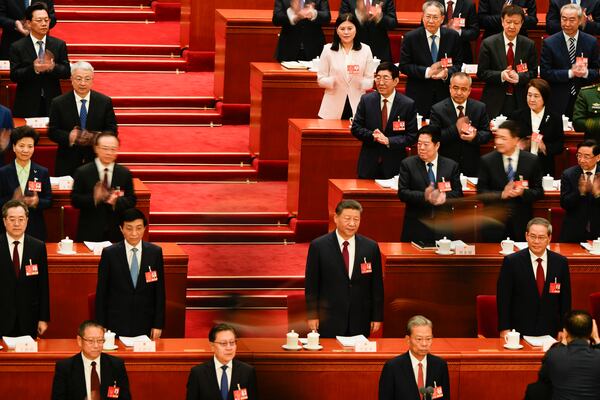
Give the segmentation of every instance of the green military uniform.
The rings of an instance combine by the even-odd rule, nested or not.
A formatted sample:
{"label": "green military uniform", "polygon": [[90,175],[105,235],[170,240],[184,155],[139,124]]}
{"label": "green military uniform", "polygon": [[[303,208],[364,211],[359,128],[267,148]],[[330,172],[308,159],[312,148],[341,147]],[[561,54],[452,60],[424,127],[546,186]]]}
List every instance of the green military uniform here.
{"label": "green military uniform", "polygon": [[600,143],[600,84],[582,87],[578,94],[574,107],[573,118],[573,123],[575,131],[580,132],[584,132],[584,139],[593,139]]}

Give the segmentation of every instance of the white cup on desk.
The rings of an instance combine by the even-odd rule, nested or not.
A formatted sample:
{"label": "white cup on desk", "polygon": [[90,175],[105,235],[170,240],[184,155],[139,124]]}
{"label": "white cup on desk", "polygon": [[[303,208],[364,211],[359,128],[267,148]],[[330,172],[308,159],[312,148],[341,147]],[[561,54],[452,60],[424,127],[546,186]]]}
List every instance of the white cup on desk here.
{"label": "white cup on desk", "polygon": [[298,343],[299,335],[293,329],[291,332],[287,333],[286,342],[287,347],[291,349],[294,349],[299,347]]}
{"label": "white cup on desk", "polygon": [[445,237],[444,238],[436,241],[436,246],[438,250],[437,250],[439,254],[450,254],[451,252],[451,240],[450,240]]}
{"label": "white cup on desk", "polygon": [[308,333],[307,338],[307,347],[310,348],[318,348],[319,346],[319,342],[320,334],[314,330],[312,332]]}
{"label": "white cup on desk", "polygon": [[72,253],[73,251],[73,240],[69,239],[68,235],[66,238],[61,240],[58,244],[58,246],[59,252],[64,253]]}
{"label": "white cup on desk", "polygon": [[600,253],[600,238],[597,239],[592,241],[592,252],[599,253]]}
{"label": "white cup on desk", "polygon": [[513,330],[507,333],[504,337],[505,343],[507,347],[512,348],[518,348],[520,344],[520,333],[515,331],[514,328]]}
{"label": "white cup on desk", "polygon": [[114,349],[115,345],[115,338],[116,334],[115,333],[110,331],[111,330],[107,330],[104,334],[105,344],[104,342],[103,348],[106,350],[110,350]]}
{"label": "white cup on desk", "polygon": [[505,254],[509,254],[513,252],[514,248],[514,241],[509,238],[506,238],[508,239],[502,241],[501,244],[502,252]]}
{"label": "white cup on desk", "polygon": [[542,184],[544,191],[549,191],[554,190],[554,178],[548,174],[549,175],[544,176],[542,180]]}

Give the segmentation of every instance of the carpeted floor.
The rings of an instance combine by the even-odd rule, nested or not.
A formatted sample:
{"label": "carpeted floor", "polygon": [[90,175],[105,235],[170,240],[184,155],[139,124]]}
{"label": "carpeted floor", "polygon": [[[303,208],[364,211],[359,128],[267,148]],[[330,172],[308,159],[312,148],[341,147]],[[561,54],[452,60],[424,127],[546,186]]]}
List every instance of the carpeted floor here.
{"label": "carpeted floor", "polygon": [[62,23],[59,21],[55,27],[51,30],[51,35],[61,39],[70,44],[97,44],[102,43],[113,44],[130,44],[134,45],[145,44],[179,44],[180,40],[180,23],[171,21],[148,23],[115,23],[111,22],[95,23],[93,29],[89,29],[89,23],[83,22],[66,22]]}
{"label": "carpeted floor", "polygon": [[177,74],[173,73],[142,73],[120,72],[97,72],[94,76],[94,89],[107,95],[112,96],[213,96],[214,90],[214,72],[193,72]]}
{"label": "carpeted floor", "polygon": [[287,332],[287,310],[238,310],[229,312],[222,310],[186,310],[185,338],[207,338],[209,330],[215,323],[222,322],[226,322],[234,326],[240,337],[278,337],[284,339]]}

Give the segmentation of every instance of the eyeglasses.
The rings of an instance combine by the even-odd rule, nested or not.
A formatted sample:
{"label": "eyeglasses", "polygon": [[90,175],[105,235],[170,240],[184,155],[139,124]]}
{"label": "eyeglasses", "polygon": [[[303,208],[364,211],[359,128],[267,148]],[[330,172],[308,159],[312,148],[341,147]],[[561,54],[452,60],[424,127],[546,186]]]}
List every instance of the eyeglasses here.
{"label": "eyeglasses", "polygon": [[390,76],[383,76],[377,75],[374,77],[375,81],[382,81],[387,82],[392,80],[393,78]]}
{"label": "eyeglasses", "polygon": [[589,160],[595,157],[594,155],[584,154],[578,152],[577,154],[576,152],[576,158],[579,159]]}
{"label": "eyeglasses", "polygon": [[7,217],[9,218],[5,218],[12,224],[17,224],[15,223],[21,224],[25,222],[26,220],[26,218],[24,217]]}
{"label": "eyeglasses", "polygon": [[544,241],[548,240],[549,237],[546,235],[540,235],[540,236],[529,234],[528,237],[532,241]]}
{"label": "eyeglasses", "polygon": [[102,345],[105,343],[105,339],[103,337],[102,339],[88,338],[81,337],[82,339],[82,340],[91,345]]}
{"label": "eyeglasses", "polygon": [[237,342],[237,340],[233,340],[231,341],[213,342],[213,343],[222,347],[226,347],[228,346],[232,347],[236,346]]}
{"label": "eyeglasses", "polygon": [[430,21],[437,21],[441,19],[441,16],[435,15],[425,15],[424,18],[425,20]]}

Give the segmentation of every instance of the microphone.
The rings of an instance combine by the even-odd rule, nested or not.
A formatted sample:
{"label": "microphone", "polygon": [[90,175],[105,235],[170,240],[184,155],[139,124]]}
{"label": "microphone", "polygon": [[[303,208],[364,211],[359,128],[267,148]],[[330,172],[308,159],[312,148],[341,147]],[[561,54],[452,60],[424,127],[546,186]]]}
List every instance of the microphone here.
{"label": "microphone", "polygon": [[[422,394],[424,399],[431,398],[430,396],[434,393],[434,388],[430,386],[426,386],[428,387],[423,387],[419,388],[419,393]],[[429,398],[428,396],[429,394]]]}

